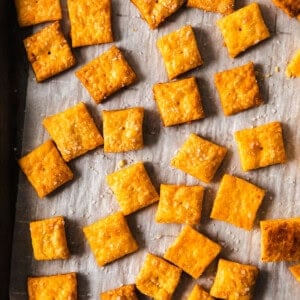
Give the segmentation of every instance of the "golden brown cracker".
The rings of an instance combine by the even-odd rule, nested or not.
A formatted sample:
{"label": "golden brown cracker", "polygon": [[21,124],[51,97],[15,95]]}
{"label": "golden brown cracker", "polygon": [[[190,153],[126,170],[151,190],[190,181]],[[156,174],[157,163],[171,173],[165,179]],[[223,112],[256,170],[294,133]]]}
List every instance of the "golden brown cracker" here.
{"label": "golden brown cracker", "polygon": [[248,5],[217,21],[217,24],[221,31],[230,56],[234,58],[239,54],[249,48],[270,37],[270,34],[265,24],[258,4],[254,2]]}
{"label": "golden brown cracker", "polygon": [[253,225],[256,217],[256,214],[260,206],[265,194],[264,190],[256,186],[245,180],[228,174],[225,174],[222,179],[214,202],[211,214],[211,218],[227,222],[244,229],[249,230],[253,229]]}
{"label": "golden brown cracker", "polygon": [[142,162],[139,162],[122,169],[108,175],[106,179],[108,184],[114,193],[123,213],[126,215],[130,214],[155,202],[158,201],[159,197],[152,183]]}
{"label": "golden brown cracker", "polygon": [[131,285],[125,285],[118,288],[107,291],[100,294],[100,300],[138,300],[135,289],[135,285],[133,284],[129,284]]}
{"label": "golden brown cracker", "polygon": [[288,64],[286,69],[286,73],[287,77],[300,77],[300,49],[296,51],[296,52]]}
{"label": "golden brown cracker", "polygon": [[19,25],[22,27],[34,25],[41,23],[50,21],[54,21],[62,19],[62,13],[61,9],[60,0],[14,0],[16,8]]}
{"label": "golden brown cracker", "polygon": [[89,113],[85,104],[81,102],[80,103],[62,112],[48,117],[43,120],[43,124],[53,139],[64,160],[69,161],[103,144],[103,139],[96,126],[93,119]]}
{"label": "golden brown cracker", "polygon": [[72,47],[78,47],[98,44],[109,43],[113,41],[113,38],[111,24],[111,0],[103,0],[99,1],[95,0],[68,0],[68,9],[71,27],[71,33]]}
{"label": "golden brown cracker", "polygon": [[195,283],[194,287],[188,297],[187,300],[213,300],[214,298],[207,293],[200,285],[196,284]]}
{"label": "golden brown cracker", "polygon": [[163,223],[181,223],[185,224],[194,225],[199,224],[201,216],[203,196],[204,194],[204,188],[200,186],[169,185],[161,184],[160,189],[160,197],[158,207],[155,218],[156,222]]}
{"label": "golden brown cracker", "polygon": [[75,73],[78,78],[87,90],[96,103],[98,104],[106,98],[118,90],[133,83],[137,79],[136,75],[125,59],[121,51],[115,46],[114,46],[79,69]]}
{"label": "golden brown cracker", "polygon": [[103,119],[104,150],[104,152],[123,152],[137,150],[143,148],[143,129],[144,107],[134,107],[130,108],[118,110],[102,111]]}
{"label": "golden brown cracker", "polygon": [[265,220],[260,222],[261,232],[261,257],[262,261],[266,262],[287,261],[295,261],[300,260],[300,218],[291,218],[287,219],[283,219]]}
{"label": "golden brown cracker", "polygon": [[235,132],[235,139],[238,145],[238,149],[240,157],[242,168],[245,171],[247,171],[275,164],[284,163],[286,160],[286,158],[283,140],[281,124],[278,122],[272,122],[256,127],[242,130]]}
{"label": "golden brown cracker", "polygon": [[221,250],[221,246],[211,240],[194,229],[188,225],[186,225],[181,232],[174,242],[167,250],[164,256],[164,258],[181,268],[184,271],[196,279],[200,277],[209,264],[214,260]]}
{"label": "golden brown cracker", "polygon": [[164,126],[170,126],[190,122],[199,119],[204,118],[204,113],[201,101],[201,97],[199,91],[195,77],[190,77],[192,78],[188,78],[176,81],[155,84],[153,87],[154,98],[157,104]]}
{"label": "golden brown cracker", "polygon": [[21,168],[36,191],[39,197],[42,198],[73,178],[73,173],[69,168],[60,155],[60,154],[51,140],[49,140],[44,143],[36,148],[31,152],[23,157],[18,161]]}
{"label": "golden brown cracker", "polygon": [[217,12],[223,14],[229,14],[233,12],[234,10],[234,0],[188,0],[187,2],[187,6],[189,7],[202,9],[209,12]]}
{"label": "golden brown cracker", "polygon": [[187,25],[183,27],[162,37],[157,40],[157,46],[161,54],[165,64],[166,70],[168,74],[169,79],[173,79],[179,75],[186,72],[199,66],[203,63],[197,44],[197,43],[192,26]]}
{"label": "golden brown cracker", "polygon": [[179,282],[181,274],[181,270],[175,266],[167,262],[163,259],[152,254],[148,253],[136,279],[136,286],[139,291],[148,296],[155,299],[166,300],[170,300],[175,289]]}
{"label": "golden brown cracker", "polygon": [[224,158],[227,152],[226,148],[213,143],[202,138],[192,133],[184,143],[175,156],[171,161],[171,166],[175,167],[195,177],[204,182],[209,183],[213,178],[216,172]]}
{"label": "golden brown cracker", "polygon": [[63,217],[59,216],[48,219],[39,220],[39,221],[30,222],[30,231],[34,257],[37,260],[46,260],[61,259],[65,259],[69,258],[69,253],[64,226],[65,222]]}
{"label": "golden brown cracker", "polygon": [[277,7],[281,9],[287,14],[291,17],[295,17],[299,19],[300,21],[300,4],[299,0],[273,0],[273,2]]}
{"label": "golden brown cracker", "polygon": [[41,30],[31,36],[27,37],[24,41],[24,45],[26,50],[28,59],[31,64],[37,80],[39,82],[43,81],[51,77],[68,69],[73,66],[76,62],[75,58],[66,40],[63,35],[59,22],[57,21],[45,27]]}
{"label": "golden brown cracker", "polygon": [[300,282],[300,264],[295,265],[291,266],[290,265],[289,270],[295,278],[296,280]]}
{"label": "golden brown cracker", "polygon": [[217,88],[220,98],[224,114],[227,116],[229,116],[248,109],[259,105],[262,103],[262,99],[260,93],[258,84],[255,75],[254,64],[251,62],[247,63],[247,64],[228,70],[220,72],[215,74],[215,84]]}
{"label": "golden brown cracker", "polygon": [[212,287],[209,293],[214,297],[224,299],[241,299],[248,300],[252,299],[253,290],[259,271],[257,267],[252,265],[247,265],[234,262],[222,259],[220,259],[218,263],[217,273]]}
{"label": "golden brown cracker", "polygon": [[140,13],[143,18],[148,24],[151,29],[155,29],[156,28],[168,17],[174,13],[183,5],[185,1],[183,0],[146,0],[148,1],[142,0],[131,0],[132,3],[137,7],[140,12]]}
{"label": "golden brown cracker", "polygon": [[134,252],[138,249],[138,245],[133,237],[129,228],[126,220],[122,213],[118,212],[101,219],[90,225],[84,227],[83,231],[88,242],[94,255],[98,265],[103,266],[122,257],[126,255]]}
{"label": "golden brown cracker", "polygon": [[28,292],[28,296],[29,300],[47,300],[60,299],[77,300],[77,284],[76,273],[69,273],[65,274],[61,274],[49,276],[35,277],[29,277],[27,282]]}

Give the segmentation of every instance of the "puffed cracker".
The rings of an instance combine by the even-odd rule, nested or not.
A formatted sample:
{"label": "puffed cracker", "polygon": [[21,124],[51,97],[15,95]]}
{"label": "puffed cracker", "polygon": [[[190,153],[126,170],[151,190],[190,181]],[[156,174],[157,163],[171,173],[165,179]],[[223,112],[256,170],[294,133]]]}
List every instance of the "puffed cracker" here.
{"label": "puffed cracker", "polygon": [[140,12],[140,13],[143,18],[148,24],[151,29],[155,29],[156,28],[168,17],[174,13],[183,5],[185,1],[183,0],[146,0],[148,1],[142,0],[131,0],[132,3],[137,7]]}
{"label": "puffed cracker", "polygon": [[104,292],[100,294],[100,300],[138,300],[135,289],[135,285],[133,284],[129,284],[131,285],[125,285],[115,289]]}
{"label": "puffed cracker", "polygon": [[62,19],[62,15],[60,1],[61,0],[14,0],[16,8],[19,25],[22,27],[34,25],[41,23],[50,21],[54,21]]}
{"label": "puffed cracker", "polygon": [[300,77],[300,49],[296,51],[296,52],[289,63],[288,64],[286,70],[286,76],[289,77]]}
{"label": "puffed cracker", "polygon": [[96,261],[99,266],[103,266],[124,256],[134,252],[138,249],[138,245],[133,237],[129,228],[126,220],[122,213],[118,212],[101,219],[94,223],[90,225],[83,227],[83,231],[88,242],[95,257]]}
{"label": "puffed cracker", "polygon": [[229,14],[233,12],[234,10],[234,0],[188,0],[187,2],[187,6],[189,7],[202,9],[206,11],[213,12],[217,12],[223,14]]}
{"label": "puffed cracker", "polygon": [[222,179],[214,202],[211,214],[211,218],[227,222],[241,228],[248,230],[253,229],[253,225],[256,217],[256,214],[260,206],[265,194],[264,190],[256,186],[245,180],[228,174],[225,174]]}
{"label": "puffed cracker", "polygon": [[254,65],[252,61],[246,64],[229,70],[220,72],[215,74],[215,84],[217,88],[220,98],[224,114],[227,116],[229,116],[256,106],[258,106],[263,102],[260,93],[258,84],[255,75]]}
{"label": "puffed cracker", "polygon": [[242,264],[222,259],[220,259],[218,263],[217,273],[212,287],[210,291],[211,295],[217,298],[226,299],[241,299],[248,300],[252,299],[253,290],[255,285],[259,270],[256,266]]}
{"label": "puffed cracker", "polygon": [[113,38],[111,24],[111,0],[103,0],[99,1],[93,0],[68,0],[68,9],[70,21],[71,29],[71,33],[72,47],[78,47],[98,44],[109,43],[113,41]]}
{"label": "puffed cracker", "polygon": [[185,123],[204,118],[204,113],[201,101],[201,97],[199,91],[195,77],[188,78],[171,82],[154,84],[153,88],[154,98],[157,104],[164,126],[170,126]]}
{"label": "puffed cracker", "polygon": [[242,167],[243,171],[247,171],[275,164],[284,163],[286,160],[286,158],[283,140],[281,124],[278,122],[272,122],[256,127],[242,130],[235,132],[234,136],[237,143]]}
{"label": "puffed cracker", "polygon": [[64,223],[65,225],[64,218],[60,216],[53,218],[30,222],[30,231],[34,257],[37,260],[46,260],[61,259],[65,259],[69,258],[69,252],[66,237]]}
{"label": "puffed cracker", "polygon": [[161,184],[160,189],[160,197],[158,207],[155,218],[156,222],[161,223],[182,223],[186,224],[193,225],[199,224],[201,216],[203,196],[204,194],[204,188],[200,186],[169,185]]}
{"label": "puffed cracker", "polygon": [[203,64],[203,62],[198,48],[197,43],[192,26],[187,25],[177,30],[166,35],[157,40],[157,46],[163,58],[168,75],[169,79],[173,79],[179,75],[197,67]]}
{"label": "puffed cracker", "polygon": [[249,48],[270,37],[270,34],[265,24],[262,16],[260,10],[258,3],[252,3],[248,5],[217,21],[217,24],[221,31],[230,56],[234,58],[239,54]]}
{"label": "puffed cracker", "polygon": [[80,103],[60,113],[47,117],[43,121],[43,125],[53,139],[64,160],[69,161],[103,144],[103,139],[96,126],[93,119],[89,113],[85,104],[81,102]]}
{"label": "puffed cracker", "polygon": [[142,128],[144,115],[144,107],[134,107],[130,108],[118,110],[104,111],[102,112],[103,120],[104,149],[104,152],[123,152],[137,150],[143,148],[143,132]]}
{"label": "puffed cracker", "polygon": [[299,0],[273,0],[273,2],[277,7],[281,9],[287,14],[291,17],[295,17],[299,19],[300,21],[300,4]]}
{"label": "puffed cracker", "polygon": [[300,218],[291,218],[287,219],[283,219],[265,220],[260,222],[261,232],[261,257],[262,261],[266,262],[287,261],[295,261],[300,260]]}
{"label": "puffed cracker", "polygon": [[202,138],[192,133],[184,143],[175,156],[171,161],[171,166],[180,169],[185,172],[195,177],[204,182],[209,183],[213,178],[216,172],[224,158],[227,152],[226,148],[213,143]]}
{"label": "puffed cracker", "polygon": [[207,293],[200,285],[196,284],[195,285],[188,297],[187,300],[213,300],[214,298]]}
{"label": "puffed cracker", "polygon": [[31,64],[37,80],[39,82],[43,81],[53,76],[66,70],[75,65],[76,61],[66,40],[63,35],[60,25],[58,21],[56,21],[34,34],[24,39],[24,44],[27,54],[28,59]]}
{"label": "puffed cracker", "polygon": [[144,294],[152,298],[162,300],[170,300],[179,282],[181,274],[181,270],[175,266],[169,263],[163,259],[152,254],[148,253],[136,279],[136,286],[139,291]]}
{"label": "puffed cracker", "polygon": [[112,190],[121,208],[122,212],[126,215],[130,214],[151,204],[158,201],[159,197],[152,183],[142,162],[139,162],[134,164],[110,174],[106,178],[108,184]]}
{"label": "puffed cracker", "polygon": [[51,140],[49,140],[44,143],[33,150],[33,151],[21,158],[18,162],[21,168],[36,191],[39,197],[42,198],[73,178],[73,174],[72,172],[62,158],[59,152]]}
{"label": "puffed cracker", "polygon": [[200,277],[209,264],[214,260],[221,250],[221,246],[211,240],[188,225],[186,225],[182,230],[179,235],[171,246],[167,250],[164,256],[164,258],[171,262],[196,279]]}
{"label": "puffed cracker", "polygon": [[28,292],[28,296],[29,300],[47,300],[60,299],[77,300],[77,282],[76,273],[69,273],[65,274],[61,274],[48,276],[36,277],[29,277],[27,282]]}
{"label": "puffed cracker", "polygon": [[290,265],[289,270],[295,278],[296,280],[300,282],[300,264],[295,265],[291,266]]}
{"label": "puffed cracker", "polygon": [[120,50],[115,46],[114,46],[79,69],[75,73],[78,78],[87,90],[96,103],[98,104],[106,98],[115,92],[126,86],[130,85],[137,79],[136,75],[125,59]]}

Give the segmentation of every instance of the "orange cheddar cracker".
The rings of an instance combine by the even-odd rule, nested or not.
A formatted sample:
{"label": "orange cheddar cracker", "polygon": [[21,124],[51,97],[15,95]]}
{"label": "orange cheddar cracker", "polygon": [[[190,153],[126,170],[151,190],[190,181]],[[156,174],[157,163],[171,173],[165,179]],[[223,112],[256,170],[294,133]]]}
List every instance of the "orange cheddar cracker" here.
{"label": "orange cheddar cracker", "polygon": [[118,288],[107,291],[100,294],[100,300],[138,300],[136,293],[135,286],[134,284],[129,284],[131,285],[125,285]]}
{"label": "orange cheddar cracker", "polygon": [[76,61],[66,40],[63,35],[59,22],[57,21],[43,28],[43,29],[24,39],[24,44],[27,54],[28,59],[36,76],[36,80],[39,82],[43,81],[59,73],[68,69],[74,65]]}
{"label": "orange cheddar cracker", "polygon": [[73,178],[73,174],[72,172],[62,158],[59,152],[51,140],[48,140],[28,154],[24,156],[18,161],[21,168],[36,191],[39,197],[42,198]]}
{"label": "orange cheddar cracker", "polygon": [[138,249],[138,245],[133,237],[129,228],[126,220],[122,213],[119,212],[114,214],[110,215],[105,218],[101,219],[90,225],[84,227],[83,230],[85,236],[89,244],[97,262],[98,266],[103,266],[126,255],[134,252]]}
{"label": "orange cheddar cracker", "polygon": [[207,293],[202,287],[197,284],[195,284],[194,287],[188,297],[187,300],[214,300],[214,298]]}
{"label": "orange cheddar cracker", "polygon": [[222,18],[223,19],[218,20],[217,24],[221,31],[224,39],[225,44],[228,50],[229,54],[233,58],[250,47],[255,45],[260,42],[270,37],[270,34],[265,24],[258,4],[254,2],[236,11],[229,15]]}
{"label": "orange cheddar cracker", "polygon": [[163,121],[164,126],[170,126],[185,123],[204,118],[204,113],[201,101],[201,97],[199,91],[195,77],[164,83],[158,83],[153,86],[153,90],[154,98],[159,109],[160,114]]}
{"label": "orange cheddar cracker", "polygon": [[150,297],[155,299],[166,300],[170,300],[175,289],[179,282],[181,274],[181,270],[180,269],[161,258],[152,254],[148,253],[142,266],[137,276],[136,281],[136,286],[139,291],[144,294]]}
{"label": "orange cheddar cracker", "polygon": [[76,273],[68,273],[66,274],[61,274],[49,276],[35,277],[29,277],[27,282],[28,290],[28,300],[47,300],[60,299],[77,300],[77,282]]}
{"label": "orange cheddar cracker", "polygon": [[34,256],[35,260],[46,260],[61,259],[65,259],[69,258],[69,251],[67,246],[67,242],[65,233],[64,222],[64,218],[59,216],[48,219],[39,220],[39,221],[30,222],[30,231]]}
{"label": "orange cheddar cracker", "polygon": [[217,12],[223,14],[229,14],[233,12],[234,10],[234,0],[188,0],[187,2],[187,6],[189,7],[202,9],[209,12]]}

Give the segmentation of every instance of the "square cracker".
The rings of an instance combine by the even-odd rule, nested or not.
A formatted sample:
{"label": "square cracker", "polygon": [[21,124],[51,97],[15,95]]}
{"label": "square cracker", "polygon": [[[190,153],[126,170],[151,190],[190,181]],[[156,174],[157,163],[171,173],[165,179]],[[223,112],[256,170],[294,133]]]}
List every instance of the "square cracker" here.
{"label": "square cracker", "polygon": [[169,79],[173,79],[179,75],[197,67],[203,64],[203,62],[199,52],[196,39],[191,25],[187,25],[177,30],[166,35],[157,40],[157,46],[163,58],[168,75]]}
{"label": "square cracker", "polygon": [[19,25],[22,27],[34,25],[45,22],[50,21],[54,21],[62,19],[62,15],[60,1],[61,0],[14,0],[16,8]]}
{"label": "square cracker", "polygon": [[64,218],[60,216],[53,218],[30,222],[30,229],[32,245],[35,259],[38,260],[66,259],[69,258],[69,250],[68,250],[66,237],[64,225]]}
{"label": "square cracker", "polygon": [[155,29],[156,28],[168,17],[174,13],[183,5],[185,1],[183,0],[146,0],[148,1],[142,0],[131,0],[131,1],[138,9],[143,18],[148,24],[151,29]]}
{"label": "square cracker", "polygon": [[265,24],[262,16],[260,10],[258,3],[252,3],[248,5],[217,21],[217,24],[221,31],[230,56],[234,58],[236,56],[250,47],[255,45],[260,42],[270,37],[270,34]]}
{"label": "square cracker", "polygon": [[256,214],[260,206],[265,194],[264,190],[254,185],[247,181],[231,175],[225,174],[222,179],[214,202],[211,214],[211,218],[227,222],[241,228],[248,230],[253,229],[253,225],[256,217]]}
{"label": "square cracker", "polygon": [[201,97],[200,95],[195,77],[190,77],[192,78],[188,78],[176,81],[165,83],[159,83],[154,85],[153,88],[154,98],[157,104],[164,126],[170,126],[184,123],[193,121],[199,119],[204,118],[204,113],[201,101]]}
{"label": "square cracker", "polygon": [[181,274],[181,270],[175,266],[167,262],[163,259],[152,254],[148,253],[141,269],[136,279],[136,286],[139,291],[144,294],[150,297],[155,299],[166,300],[170,300],[179,282]]}
{"label": "square cracker", "polygon": [[163,223],[183,223],[193,225],[199,224],[201,216],[203,196],[204,194],[204,188],[200,186],[169,185],[161,184],[160,189],[160,197],[158,207],[155,218],[156,222]]}
{"label": "square cracker", "polygon": [[80,103],[62,112],[48,117],[43,120],[43,124],[53,139],[64,160],[69,161],[103,144],[103,139],[96,126],[93,119],[89,113],[85,104],[81,102]]}
{"label": "square cracker", "polygon": [[287,261],[295,261],[300,260],[300,218],[292,218],[288,219],[284,219],[266,220],[260,222],[261,232],[261,257],[262,261],[266,262]]}
{"label": "square cracker", "polygon": [[286,69],[286,73],[287,77],[300,77],[300,48],[295,54],[291,60],[288,64]]}
{"label": "square cracker", "polygon": [[69,273],[65,274],[61,274],[49,276],[35,277],[29,277],[27,282],[28,292],[28,296],[29,300],[45,300],[60,299],[77,300],[77,284],[76,273]]}
{"label": "square cracker", "polygon": [[259,105],[262,103],[262,99],[260,95],[259,88],[255,75],[254,64],[251,62],[247,63],[247,64],[228,70],[220,72],[215,74],[215,84],[217,88],[220,98],[224,114],[227,116],[229,116],[248,109]]}
{"label": "square cracker", "polygon": [[202,9],[206,11],[213,12],[217,12],[223,14],[229,14],[233,12],[234,10],[234,0],[188,0],[187,2],[187,6],[190,7]]}
{"label": "square cracker", "polygon": [[290,265],[289,269],[291,273],[292,273],[296,280],[300,282],[300,264],[295,265],[291,266]]}
{"label": "square cracker", "polygon": [[281,9],[287,14],[291,17],[295,17],[299,19],[300,21],[300,4],[299,0],[273,0],[273,2],[277,7]]}
{"label": "square cracker", "polygon": [[120,110],[103,111],[103,124],[104,146],[104,152],[123,152],[137,150],[143,148],[143,126],[144,108],[140,107],[134,107]]}
{"label": "square cracker", "polygon": [[206,183],[210,183],[224,158],[227,152],[226,148],[213,143],[202,138],[192,133],[184,143],[175,156],[171,161],[171,166],[175,167],[199,179]]}
{"label": "square cracker", "polygon": [[133,237],[129,228],[126,220],[122,213],[118,212],[107,217],[99,220],[96,222],[83,228],[83,231],[88,242],[99,266],[103,266],[122,257],[126,255],[134,252],[138,249],[138,245]]}
{"label": "square cracker", "polygon": [[96,103],[98,104],[104,100],[107,97],[120,89],[133,83],[137,79],[136,75],[125,59],[120,50],[115,46],[113,46],[108,50],[79,69],[75,73],[78,78],[84,86],[88,91]]}
{"label": "square cracker", "polygon": [[72,172],[62,158],[59,152],[51,140],[48,140],[28,154],[21,158],[18,162],[21,168],[36,191],[39,197],[42,198],[73,178],[73,174]]}
{"label": "square cracker", "polygon": [[209,264],[214,260],[221,250],[221,246],[211,240],[194,229],[187,224],[182,230],[179,235],[171,246],[169,247],[164,256],[164,258],[176,265],[184,271],[191,276],[196,279],[200,277]]}
{"label": "square cracker", "polygon": [[115,289],[104,292],[100,294],[100,300],[119,300],[117,299],[124,300],[138,300],[137,295],[136,297],[135,285],[133,284],[129,284],[131,285],[125,285]]}
{"label": "square cracker", "polygon": [[247,171],[271,165],[285,162],[286,158],[283,140],[281,124],[278,122],[272,122],[254,128],[246,129],[235,132],[235,139],[237,143],[242,167],[243,171]]}
{"label": "square cracker", "polygon": [[57,21],[45,27],[41,30],[31,36],[27,37],[24,41],[24,45],[26,50],[28,59],[31,64],[37,80],[39,82],[43,81],[59,73],[68,69],[74,65],[76,61],[74,55],[73,55],[69,46],[63,35],[59,22]]}
{"label": "square cracker", "polygon": [[70,19],[71,29],[71,33],[72,47],[78,47],[97,44],[108,43],[112,42],[113,38],[111,26],[111,0],[103,0],[99,1],[93,0],[68,0],[68,10]]}
{"label": "square cracker", "polygon": [[112,190],[121,208],[122,212],[126,215],[130,214],[157,201],[158,201],[159,197],[152,183],[142,162],[139,162],[132,165],[107,175],[106,179],[108,184]]}
{"label": "square cracker", "polygon": [[214,298],[207,293],[200,285],[196,284],[195,285],[188,297],[187,300],[213,300]]}
{"label": "square cracker", "polygon": [[216,277],[210,292],[211,295],[217,298],[226,299],[252,299],[252,295],[257,276],[259,271],[256,266],[250,265],[241,264],[223,259],[219,259]]}

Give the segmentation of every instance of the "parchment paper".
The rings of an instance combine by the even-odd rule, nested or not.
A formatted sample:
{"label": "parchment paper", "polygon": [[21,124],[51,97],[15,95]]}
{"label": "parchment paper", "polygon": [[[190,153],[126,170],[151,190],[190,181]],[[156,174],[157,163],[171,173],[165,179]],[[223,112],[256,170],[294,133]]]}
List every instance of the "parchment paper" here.
{"label": "parchment paper", "polygon": [[[199,184],[206,187],[202,219],[198,230],[223,246],[221,257],[243,263],[254,264],[260,268],[254,299],[300,299],[300,286],[288,271],[289,263],[261,263],[260,258],[260,242],[259,219],[294,217],[300,215],[300,177],[299,173],[300,157],[300,132],[298,124],[300,116],[300,79],[287,80],[284,73],[287,62],[300,45],[300,23],[286,15],[268,0],[259,0],[263,15],[272,35],[270,39],[249,50],[235,59],[229,58],[220,33],[215,23],[222,15],[184,8],[169,18],[158,30],[151,31],[129,0],[112,0],[113,31],[116,45],[121,48],[125,56],[139,77],[139,81],[134,85],[115,94],[97,106],[75,76],[74,71],[109,48],[111,44],[86,47],[73,50],[79,62],[76,67],[43,83],[37,83],[31,70],[29,74],[22,147],[24,155],[49,138],[41,123],[44,117],[64,110],[81,101],[86,102],[102,133],[101,111],[136,106],[145,106],[144,138],[146,147],[140,151],[116,154],[104,154],[101,147],[69,163],[75,174],[75,179],[43,200],[39,199],[22,173],[19,179],[10,291],[11,299],[26,299],[26,277],[71,272],[78,272],[78,283],[79,299],[98,299],[100,292],[117,287],[123,284],[133,283],[147,252],[162,255],[178,234],[182,226],[158,224],[153,220],[157,204],[147,208],[128,217],[129,224],[140,246],[140,251],[100,268],[96,265],[93,255],[83,236],[82,227],[118,210],[116,200],[105,182],[105,176],[118,168],[118,162],[124,159],[129,164],[141,160],[145,161],[147,169],[158,190],[160,183],[187,184]],[[186,24],[191,24],[195,31],[197,40],[204,62],[203,66],[180,77],[193,75],[197,77],[206,115],[205,119],[188,124],[169,128],[163,127],[152,96],[152,85],[157,82],[166,82],[167,78],[163,62],[155,45],[157,38],[181,27]],[[267,190],[267,194],[259,211],[254,230],[249,232],[234,227],[226,223],[210,220],[209,215],[221,177],[225,172],[245,178]],[[288,160],[287,164],[273,166],[246,173],[242,172],[233,133],[237,130],[263,124],[275,120],[282,121]],[[224,117],[213,81],[214,73],[250,62],[255,63],[261,89],[265,104],[261,106],[231,117]],[[211,184],[205,184],[186,174],[169,166],[170,159],[192,131],[197,134],[229,148],[229,153]],[[67,239],[72,256],[69,260],[49,261],[37,261],[33,259],[29,230],[29,221],[51,217],[57,215],[65,216]],[[173,299],[185,299],[196,281],[184,273]],[[212,284],[216,268],[216,260],[197,282],[209,289]],[[62,1],[64,9],[63,27],[67,35],[69,28],[66,1]],[[237,1],[237,9],[252,1]]]}

